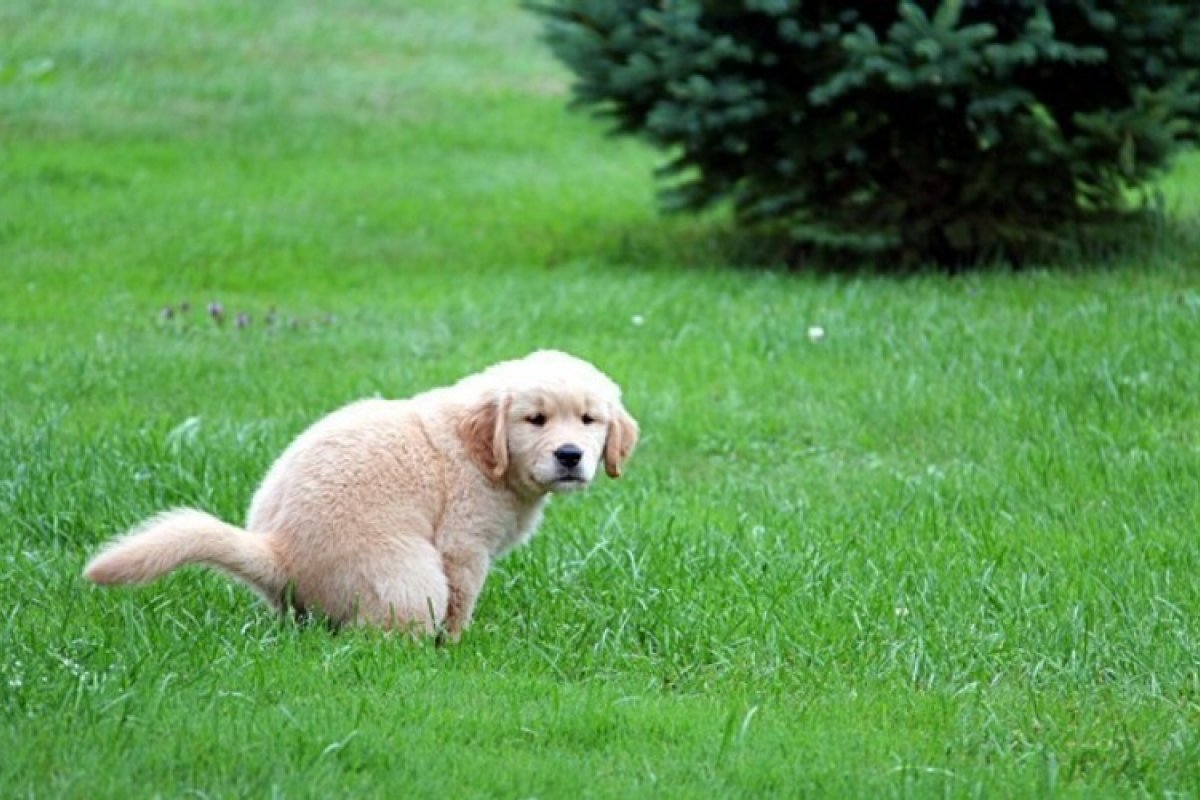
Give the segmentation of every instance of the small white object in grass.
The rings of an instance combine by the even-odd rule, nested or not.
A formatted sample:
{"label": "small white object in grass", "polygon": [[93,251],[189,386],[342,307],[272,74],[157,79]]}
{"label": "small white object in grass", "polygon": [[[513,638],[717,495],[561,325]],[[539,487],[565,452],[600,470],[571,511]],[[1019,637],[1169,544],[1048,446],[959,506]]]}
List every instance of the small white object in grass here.
{"label": "small white object in grass", "polygon": [[825,336],[825,330],[822,326],[816,325],[808,326],[807,335],[810,341],[814,342],[821,341]]}
{"label": "small white object in grass", "polygon": [[640,314],[634,314],[631,318],[631,323],[635,326],[642,326],[645,322],[645,318]]}

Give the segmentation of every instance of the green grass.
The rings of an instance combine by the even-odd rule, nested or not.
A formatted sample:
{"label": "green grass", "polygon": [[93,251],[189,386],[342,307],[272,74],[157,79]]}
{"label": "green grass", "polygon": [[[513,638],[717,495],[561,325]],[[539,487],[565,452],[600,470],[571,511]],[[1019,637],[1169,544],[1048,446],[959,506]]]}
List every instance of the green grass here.
{"label": "green grass", "polygon": [[[0,16],[0,408],[0,796],[1003,796],[1200,795],[1200,278],[1195,255],[1171,248],[1106,265],[897,279],[727,268],[721,220],[660,219],[653,211],[651,151],[604,137],[595,122],[565,112],[567,78],[537,43],[536,21],[507,3],[80,3],[14,1]],[[309,421],[348,400],[373,393],[402,396],[544,345],[590,357],[622,383],[645,436],[625,478],[553,503],[540,536],[493,571],[472,629],[458,647],[441,649],[362,631],[338,635],[280,624],[247,593],[211,573],[187,570],[142,591],[96,591],[77,577],[86,555],[107,537],[164,506],[189,503],[238,520],[269,461]],[[1200,211],[1200,162],[1190,160],[1165,186],[1179,220]],[[208,301],[222,301],[230,320],[217,327],[203,313]],[[164,322],[159,310],[187,299],[193,311]]]}

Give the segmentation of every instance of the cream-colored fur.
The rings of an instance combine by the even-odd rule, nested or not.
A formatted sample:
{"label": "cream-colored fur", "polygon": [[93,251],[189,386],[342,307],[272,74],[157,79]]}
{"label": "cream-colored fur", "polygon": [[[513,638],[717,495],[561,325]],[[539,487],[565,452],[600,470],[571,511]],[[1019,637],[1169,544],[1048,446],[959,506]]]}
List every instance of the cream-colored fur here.
{"label": "cream-colored fur", "polygon": [[556,351],[538,351],[522,359],[500,363],[448,387],[431,390],[405,400],[368,399],[351,404],[325,417],[299,436],[271,467],[251,503],[245,531],[192,508],[170,511],[153,518],[111,543],[88,564],[83,575],[97,584],[145,583],[183,565],[197,563],[215,567],[246,583],[275,608],[317,612],[337,623],[360,623],[428,632],[442,627],[456,637],[469,622],[492,559],[527,539],[537,528],[548,493],[586,487],[603,461],[609,475],[616,478],[636,443],[639,428],[623,407],[618,386],[587,362]]}

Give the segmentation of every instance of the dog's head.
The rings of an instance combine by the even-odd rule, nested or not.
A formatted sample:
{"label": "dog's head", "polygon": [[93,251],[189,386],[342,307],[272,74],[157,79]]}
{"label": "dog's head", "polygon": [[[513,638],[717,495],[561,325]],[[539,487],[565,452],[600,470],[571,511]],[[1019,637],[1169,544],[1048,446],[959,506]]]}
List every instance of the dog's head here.
{"label": "dog's head", "polygon": [[525,358],[500,364],[464,382],[475,395],[459,427],[472,458],[488,476],[528,494],[569,491],[586,487],[593,480],[602,460],[608,475],[618,478],[638,439],[638,427],[621,402],[619,387],[591,364],[562,353],[541,350]]}

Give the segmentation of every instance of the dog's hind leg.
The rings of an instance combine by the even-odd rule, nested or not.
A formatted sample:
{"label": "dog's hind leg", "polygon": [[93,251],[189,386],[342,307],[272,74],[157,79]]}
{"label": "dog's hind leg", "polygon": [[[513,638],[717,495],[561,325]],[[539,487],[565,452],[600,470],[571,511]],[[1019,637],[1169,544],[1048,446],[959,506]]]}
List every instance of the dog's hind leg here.
{"label": "dog's hind leg", "polygon": [[435,633],[445,621],[450,593],[440,554],[429,541],[409,538],[384,554],[378,554],[360,568],[359,575],[366,590],[356,596],[356,607],[348,615],[356,623],[415,633]]}

